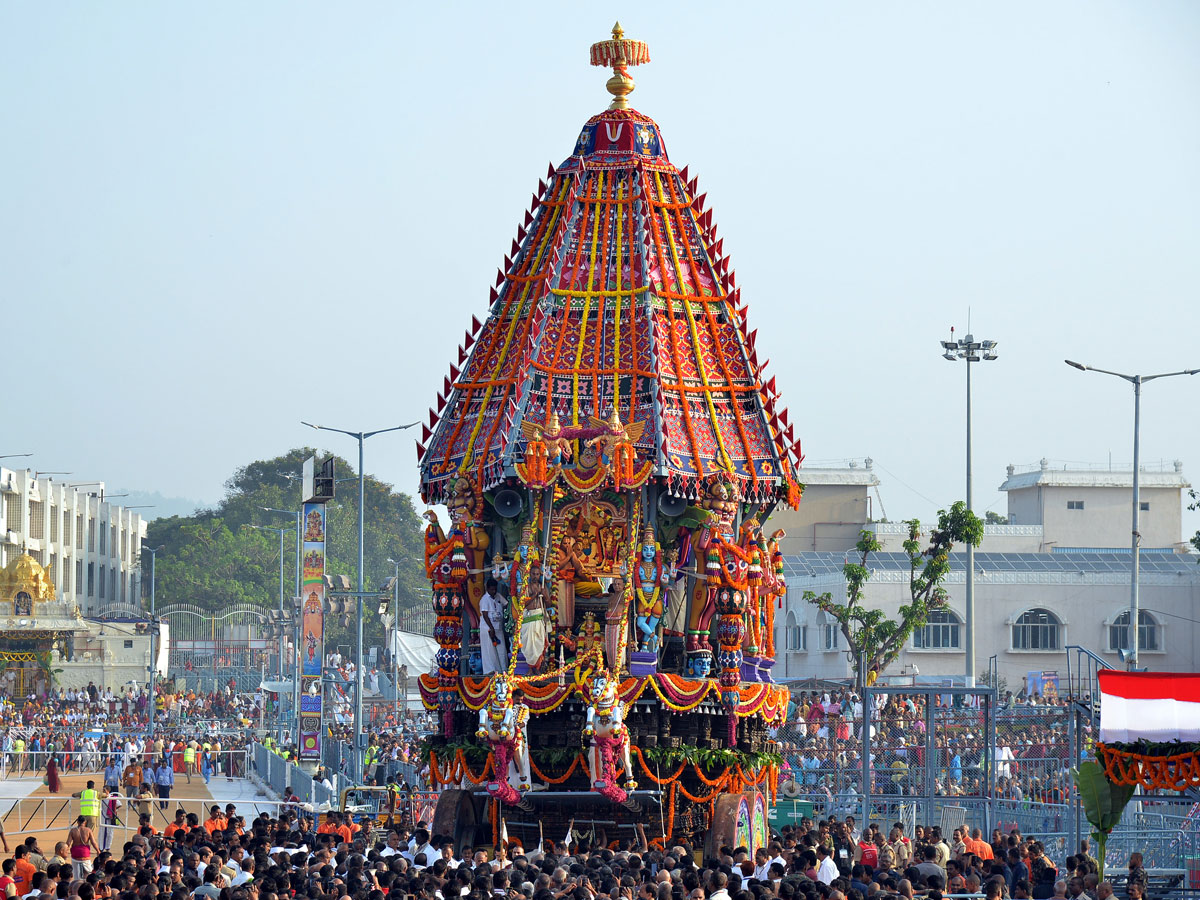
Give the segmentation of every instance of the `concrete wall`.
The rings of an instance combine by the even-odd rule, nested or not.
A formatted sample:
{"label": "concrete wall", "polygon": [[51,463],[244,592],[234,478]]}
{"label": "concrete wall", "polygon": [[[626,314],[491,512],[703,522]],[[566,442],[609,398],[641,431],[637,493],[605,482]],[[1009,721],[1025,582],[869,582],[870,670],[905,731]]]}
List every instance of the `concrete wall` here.
{"label": "concrete wall", "polygon": [[[1028,671],[1057,670],[1065,676],[1066,645],[1079,644],[1119,665],[1118,653],[1108,648],[1108,625],[1129,606],[1129,584],[1096,582],[1090,577],[1063,577],[1037,583],[1029,574],[1003,579],[996,575],[976,579],[976,676],[987,670],[989,656],[997,655],[999,672],[1015,691]],[[852,670],[843,650],[831,653],[819,647],[820,612],[801,598],[804,589],[844,596],[844,584],[831,579],[813,579],[814,585],[794,585],[776,619],[776,642],[780,657],[775,670],[779,678],[824,677],[848,677]],[[1196,671],[1200,661],[1200,629],[1193,620],[1200,601],[1200,577],[1180,578],[1178,584],[1142,583],[1140,591],[1141,607],[1156,619],[1162,650],[1141,652],[1142,663],[1155,671]],[[1049,609],[1062,621],[1056,653],[1012,649],[1012,624],[1024,611],[1034,608]],[[910,644],[886,674],[899,675],[903,667],[915,664],[923,675],[965,675],[965,650],[939,651],[913,649]],[[877,573],[867,585],[869,600],[894,616],[900,605],[908,600],[908,586],[894,573]],[[787,652],[785,629],[790,611],[798,624],[808,625],[808,651]],[[964,621],[965,579],[961,572],[947,586],[951,609]],[[960,643],[965,645],[965,626],[960,629]]]}
{"label": "concrete wall", "polygon": [[806,486],[799,509],[777,508],[768,521],[767,530],[782,528],[787,531],[787,537],[780,543],[784,553],[789,554],[818,550],[840,550],[854,547],[860,532],[868,521],[869,500],[867,485],[833,485],[811,484]]}
{"label": "concrete wall", "polygon": [[[1119,487],[1073,487],[1045,486],[1010,492],[1010,511],[1014,494],[1035,494],[1040,490],[1044,518],[1043,525],[1046,541],[1060,547],[1099,548],[1129,548],[1131,541],[1132,489]],[[1149,503],[1149,510],[1141,510],[1139,526],[1143,548],[1177,547],[1181,539],[1182,525],[1180,491],[1174,488],[1142,488],[1139,493],[1141,503]],[[1084,502],[1083,510],[1068,509],[1068,501]]]}
{"label": "concrete wall", "polygon": [[129,681],[145,683],[148,676],[150,645],[150,635],[135,633],[132,623],[97,622],[88,621],[88,631],[76,633],[73,660],[57,659],[52,666],[63,670],[55,676],[55,686],[76,687],[86,686],[90,681],[100,687],[110,687],[115,690]]}

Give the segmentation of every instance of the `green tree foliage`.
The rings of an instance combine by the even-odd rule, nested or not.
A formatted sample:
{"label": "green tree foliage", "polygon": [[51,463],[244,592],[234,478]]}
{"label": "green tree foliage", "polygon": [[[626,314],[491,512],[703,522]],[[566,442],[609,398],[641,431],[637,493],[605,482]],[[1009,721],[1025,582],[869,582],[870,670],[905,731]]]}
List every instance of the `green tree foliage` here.
{"label": "green tree foliage", "polygon": [[[1191,489],[1189,493],[1193,502],[1188,506],[1188,510],[1196,510],[1200,509],[1200,494],[1195,489]],[[1200,529],[1192,537],[1190,542],[1197,551],[1200,551]]]}
{"label": "green tree foliage", "polygon": [[[284,515],[262,511],[262,506],[288,510],[298,509],[301,498],[300,474],[303,460],[318,451],[301,447],[273,459],[255,461],[236,470],[226,484],[226,497],[212,509],[199,510],[193,515],[158,519],[149,523],[147,545],[163,545],[156,562],[156,601],[159,607],[176,602],[192,603],[215,613],[237,602],[249,602],[268,610],[278,607],[280,562],[278,534],[242,527],[251,524],[290,528],[284,538],[285,597],[289,599],[295,594],[295,522]],[[424,578],[422,527],[411,497],[368,475],[365,482],[364,588],[379,588],[395,571],[388,557],[399,561],[400,624],[429,608],[428,583]],[[347,575],[354,587],[357,575],[357,472],[346,460],[336,457],[336,497],[328,504],[327,573]],[[365,602],[364,637],[366,644],[380,644],[385,640],[376,601]],[[347,627],[333,618],[327,618],[327,647],[354,643],[354,623]]]}
{"label": "green tree foliage", "polygon": [[[856,670],[856,685],[861,690],[865,681],[868,685],[895,660],[915,630],[926,625],[930,612],[946,607],[947,595],[942,585],[950,570],[949,555],[956,541],[978,546],[983,536],[983,523],[959,500],[948,510],[939,511],[938,526],[930,536],[929,546],[922,550],[920,521],[908,519],[909,535],[902,545],[910,558],[910,603],[900,606],[897,619],[889,619],[882,610],[867,605],[863,589],[870,576],[870,555],[879,551],[881,546],[870,531],[862,531],[856,546],[858,561],[848,561],[842,569],[847,583],[845,603],[836,603],[829,592],[819,595],[807,590],[802,596],[838,623],[848,648],[847,652]],[[865,667],[860,665],[865,655]]]}
{"label": "green tree foliage", "polygon": [[1115,784],[1108,780],[1104,770],[1097,762],[1089,760],[1081,763],[1079,767],[1070,771],[1077,786],[1084,808],[1086,818],[1093,829],[1092,834],[1098,845],[1097,860],[1099,864],[1099,879],[1103,881],[1107,838],[1119,823],[1124,809],[1132,797],[1135,789],[1131,786]]}
{"label": "green tree foliage", "polygon": [[985,513],[985,517],[984,521],[985,525],[1008,525],[1008,518],[1004,515],[990,510]]}

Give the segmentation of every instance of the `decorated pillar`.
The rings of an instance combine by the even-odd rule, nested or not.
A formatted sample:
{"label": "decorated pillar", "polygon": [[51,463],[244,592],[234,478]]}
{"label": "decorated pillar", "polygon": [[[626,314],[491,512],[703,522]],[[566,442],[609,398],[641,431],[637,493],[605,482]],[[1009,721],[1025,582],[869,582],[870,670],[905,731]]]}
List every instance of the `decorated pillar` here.
{"label": "decorated pillar", "polygon": [[443,731],[448,739],[454,736],[453,712],[457,703],[459,680],[459,667],[463,634],[462,618],[465,590],[469,575],[465,547],[461,532],[456,529],[447,537],[442,530],[434,512],[428,511],[424,514],[428,522],[425,538],[426,575],[431,580],[433,605],[436,618],[434,637],[439,646],[436,658],[438,669],[438,705],[443,715]]}
{"label": "decorated pillar", "polygon": [[322,673],[324,650],[324,634],[323,629],[325,586],[326,502],[303,503],[303,564],[302,568],[300,670],[299,751],[301,759],[319,759],[321,755],[322,685]]}

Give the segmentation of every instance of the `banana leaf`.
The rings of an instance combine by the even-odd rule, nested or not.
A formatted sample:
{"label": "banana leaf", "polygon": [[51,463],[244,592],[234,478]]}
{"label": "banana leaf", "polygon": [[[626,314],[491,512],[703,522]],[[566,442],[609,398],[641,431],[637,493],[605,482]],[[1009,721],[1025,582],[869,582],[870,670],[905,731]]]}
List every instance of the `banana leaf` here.
{"label": "banana leaf", "polygon": [[1131,786],[1114,784],[1107,777],[1102,767],[1096,761],[1085,761],[1071,773],[1079,791],[1086,818],[1093,828],[1093,835],[1098,843],[1099,879],[1104,880],[1103,868],[1107,837],[1120,821],[1124,809],[1133,795],[1135,789]]}

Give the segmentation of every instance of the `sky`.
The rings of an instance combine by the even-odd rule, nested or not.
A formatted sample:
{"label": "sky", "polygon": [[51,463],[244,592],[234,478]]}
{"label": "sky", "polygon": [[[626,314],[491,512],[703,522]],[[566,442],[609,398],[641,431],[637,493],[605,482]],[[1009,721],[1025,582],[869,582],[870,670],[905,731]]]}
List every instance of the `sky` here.
{"label": "sky", "polygon": [[[425,419],[472,315],[485,316],[489,289],[541,176],[571,152],[581,123],[607,105],[606,71],[588,66],[588,49],[620,19],[628,36],[648,41],[652,63],[635,69],[634,106],[660,123],[672,161],[698,175],[776,380],[811,466],[873,457],[888,518],[929,517],[964,494],[965,367],[939,355],[951,327],[999,342],[1000,359],[973,369],[975,509],[1003,511],[1006,464],[1132,464],[1132,387],[1109,377],[1065,367],[1064,357],[1117,371],[1149,373],[1200,367],[1200,5],[1188,2],[645,3],[629,4],[215,2],[0,4],[0,102],[7,138],[0,146],[0,304],[10,404],[0,454],[31,452],[29,467],[211,504],[238,465],[311,444],[354,458],[353,440],[313,433],[301,419],[358,431]],[[1200,479],[1200,376],[1160,380],[1143,389],[1142,461],[1183,460],[1186,474]],[[368,440],[365,468],[407,492],[417,485],[413,432]],[[1200,529],[1200,514],[1186,514],[1185,532]]]}

